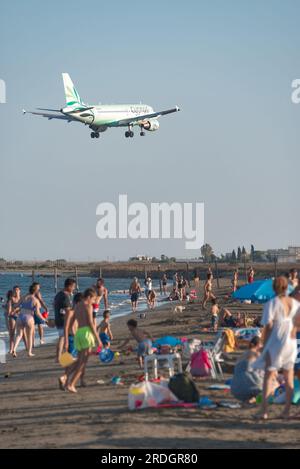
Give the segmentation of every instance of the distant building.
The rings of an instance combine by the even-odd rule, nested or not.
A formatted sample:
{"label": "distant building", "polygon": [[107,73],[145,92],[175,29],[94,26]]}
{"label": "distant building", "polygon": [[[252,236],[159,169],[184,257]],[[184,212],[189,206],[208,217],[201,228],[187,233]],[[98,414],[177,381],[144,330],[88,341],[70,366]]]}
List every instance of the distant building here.
{"label": "distant building", "polygon": [[266,251],[268,258],[273,259],[277,258],[278,263],[295,263],[300,261],[300,247],[294,246],[289,246],[288,249],[275,249]]}
{"label": "distant building", "polygon": [[152,259],[152,257],[145,255],[138,255],[134,257],[132,257],[131,256],[130,261],[146,261],[150,262]]}

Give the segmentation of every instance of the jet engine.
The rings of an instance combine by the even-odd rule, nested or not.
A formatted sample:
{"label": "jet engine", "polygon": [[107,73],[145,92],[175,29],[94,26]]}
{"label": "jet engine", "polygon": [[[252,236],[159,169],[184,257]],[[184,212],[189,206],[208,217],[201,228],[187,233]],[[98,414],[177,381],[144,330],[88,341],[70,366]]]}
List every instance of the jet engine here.
{"label": "jet engine", "polygon": [[143,128],[148,131],[155,131],[159,129],[159,121],[155,119],[150,119],[152,120],[146,121],[143,124]]}

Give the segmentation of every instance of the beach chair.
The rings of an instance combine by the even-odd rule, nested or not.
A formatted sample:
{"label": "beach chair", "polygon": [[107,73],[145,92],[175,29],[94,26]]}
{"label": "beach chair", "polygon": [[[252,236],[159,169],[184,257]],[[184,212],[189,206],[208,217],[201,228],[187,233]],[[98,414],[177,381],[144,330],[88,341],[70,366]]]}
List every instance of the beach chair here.
{"label": "beach chair", "polygon": [[218,379],[222,380],[224,377],[222,368],[221,364],[225,361],[221,358],[222,356],[225,339],[224,335],[222,334],[223,335],[217,337],[215,344],[212,345],[203,343],[203,347],[207,352],[209,356],[211,363],[212,368],[211,370],[211,374],[213,379]]}
{"label": "beach chair", "polygon": [[149,372],[148,368],[150,363],[154,364],[153,365],[154,378],[157,379],[158,377],[158,361],[167,362],[167,366],[169,373],[170,378],[174,375],[175,364],[177,361],[178,371],[180,373],[182,373],[182,363],[180,354],[176,352],[171,354],[160,354],[162,355],[156,354],[148,355],[144,357],[144,371],[145,381],[149,381]]}

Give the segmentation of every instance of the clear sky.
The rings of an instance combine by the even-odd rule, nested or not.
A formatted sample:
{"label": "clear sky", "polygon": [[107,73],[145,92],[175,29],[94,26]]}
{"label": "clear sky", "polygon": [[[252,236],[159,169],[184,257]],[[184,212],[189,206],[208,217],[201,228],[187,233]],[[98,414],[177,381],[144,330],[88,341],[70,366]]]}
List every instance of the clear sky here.
{"label": "clear sky", "polygon": [[[1,175],[0,196],[0,257],[27,259],[65,258],[70,259],[125,259],[138,253],[194,257],[199,252],[185,251],[183,241],[131,240],[99,240],[96,236],[96,206],[103,201],[116,202],[119,194],[128,194],[129,202],[205,202],[205,238],[217,253],[230,251],[242,244],[249,249],[252,242],[258,250],[300,244],[297,200],[299,180],[299,150],[300,106],[291,103],[291,81],[300,77],[300,35],[299,24],[300,4],[299,0],[248,0],[134,1],[65,1],[12,0],[1,2],[0,53],[0,78],[5,80],[7,88],[7,104],[0,104],[0,171]],[[183,112],[160,119],[160,130],[143,138],[125,139],[123,129],[108,130],[100,140],[91,140],[88,128],[76,123],[69,124],[22,114],[22,108],[61,107],[64,103],[61,72],[69,72],[82,98],[89,103],[121,103],[142,101],[158,110],[180,105]]]}

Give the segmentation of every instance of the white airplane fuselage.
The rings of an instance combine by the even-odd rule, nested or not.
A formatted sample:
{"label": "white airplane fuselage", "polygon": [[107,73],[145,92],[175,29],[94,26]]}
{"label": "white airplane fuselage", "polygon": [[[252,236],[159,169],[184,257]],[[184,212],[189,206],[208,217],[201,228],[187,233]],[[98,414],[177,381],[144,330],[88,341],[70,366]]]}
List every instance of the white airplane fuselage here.
{"label": "white airplane fuselage", "polygon": [[[66,115],[71,114],[73,118],[99,131],[104,131],[115,122],[121,120],[134,118],[155,112],[151,106],[144,104],[103,105],[99,104],[92,107],[92,109],[78,111],[77,113],[74,107],[74,112],[70,111],[70,107],[61,110]],[[139,125],[137,121],[134,125]]]}

